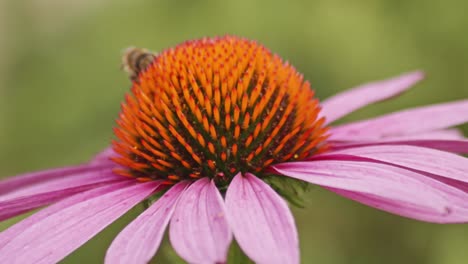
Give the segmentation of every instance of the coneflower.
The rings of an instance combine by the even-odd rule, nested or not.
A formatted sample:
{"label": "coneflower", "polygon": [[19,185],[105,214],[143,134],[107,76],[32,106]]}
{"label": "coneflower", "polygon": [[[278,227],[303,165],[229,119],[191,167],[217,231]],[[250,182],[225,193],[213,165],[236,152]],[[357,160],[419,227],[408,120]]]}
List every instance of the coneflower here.
{"label": "coneflower", "polygon": [[[293,67],[256,42],[230,36],[189,41],[146,59],[147,63],[132,76],[133,85],[122,106],[115,130],[116,138],[111,147],[87,164],[22,175],[0,181],[0,221],[46,205],[50,205],[0,233],[0,256],[4,263],[47,263],[59,261],[140,202],[155,195],[159,197],[118,235],[107,252],[105,263],[147,263],[156,253],[168,224],[170,241],[177,253],[189,263],[225,263],[229,246],[233,237],[248,257],[258,263],[299,263],[299,241],[294,219],[284,198],[291,199],[281,191],[284,185],[306,182],[318,185],[345,197],[388,212],[423,221],[442,223],[468,222],[468,159],[460,155],[468,153],[468,142],[458,130],[448,128],[468,121],[468,100],[411,109],[375,118],[337,126],[329,125],[334,121],[366,105],[396,96],[423,78],[420,72],[409,73],[396,78],[363,85],[319,102],[309,84]],[[275,182],[291,178],[296,180]]]}

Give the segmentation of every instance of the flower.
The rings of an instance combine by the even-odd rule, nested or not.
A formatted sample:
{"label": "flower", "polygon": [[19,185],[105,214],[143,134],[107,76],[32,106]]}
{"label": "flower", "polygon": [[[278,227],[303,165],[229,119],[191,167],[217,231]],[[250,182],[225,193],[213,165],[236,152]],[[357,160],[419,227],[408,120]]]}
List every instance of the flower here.
{"label": "flower", "polygon": [[123,230],[112,243],[106,255],[106,263],[147,263],[155,254],[168,224],[171,243],[178,254],[190,263],[224,263],[233,236],[247,256],[259,263],[299,263],[298,236],[293,217],[285,200],[275,191],[282,191],[268,180],[291,178],[321,186],[342,196],[385,211],[418,220],[440,223],[468,222],[468,160],[459,154],[468,154],[468,142],[459,131],[450,127],[465,123],[468,119],[468,100],[411,109],[345,125],[331,126],[332,122],[364,106],[399,95],[424,77],[421,72],[412,72],[392,79],[366,84],[319,102],[309,84],[293,67],[255,42],[231,36],[190,41],[157,55],[148,67],[135,75],[131,93],[127,96],[118,119],[113,146],[83,165],[20,175],[0,182],[0,221],[46,205],[50,205],[0,233],[0,254],[4,262],[50,263],[58,261],[80,246],[134,206],[156,193],[161,196]]}

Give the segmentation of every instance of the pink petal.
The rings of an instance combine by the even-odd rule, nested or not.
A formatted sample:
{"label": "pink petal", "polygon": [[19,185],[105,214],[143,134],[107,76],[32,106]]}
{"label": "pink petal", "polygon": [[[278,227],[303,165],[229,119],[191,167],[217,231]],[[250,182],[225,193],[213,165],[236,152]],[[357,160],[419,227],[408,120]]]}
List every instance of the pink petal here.
{"label": "pink petal", "polygon": [[268,185],[253,175],[248,173],[244,177],[239,173],[232,181],[229,186],[226,195],[226,205],[228,220],[235,237],[241,248],[251,259],[258,263],[299,263],[299,253],[298,236],[293,217],[285,201]]}
{"label": "pink petal", "polygon": [[439,217],[443,217],[448,222],[468,221],[468,194],[457,188],[421,174],[400,168],[378,163],[358,161],[343,160],[319,160],[307,162],[297,162],[278,164],[272,168],[282,174],[326,187],[365,195],[387,201],[405,208],[409,208]]}
{"label": "pink petal", "polygon": [[[84,165],[72,167],[68,167],[37,172],[29,173],[8,178],[0,181],[0,196],[3,200],[3,198],[6,194],[10,194],[14,192],[18,192],[26,188],[32,188],[36,186],[40,186],[39,189],[45,186],[44,183],[50,181],[62,180],[64,178],[71,177],[75,177],[81,178],[84,174],[89,175],[88,173],[94,173],[97,171],[105,170],[110,168],[109,165],[95,165]],[[24,193],[29,193],[29,190]]]}
{"label": "pink petal", "polygon": [[31,210],[57,201],[64,198],[89,189],[95,188],[108,183],[127,180],[126,178],[114,175],[110,169],[99,167],[91,167],[93,169],[81,171],[75,174],[65,176],[61,178],[56,178],[47,180],[47,174],[45,178],[46,180],[42,182],[34,182],[28,185],[28,182],[24,182],[25,186],[19,186],[10,190],[10,192],[0,196],[0,220],[7,219]]}
{"label": "pink petal", "polygon": [[127,182],[115,183],[111,184],[98,188],[87,191],[73,196],[63,200],[58,203],[52,205],[47,208],[40,211],[27,218],[15,225],[5,230],[0,233],[0,249],[13,238],[19,235],[23,230],[25,228],[31,225],[44,219],[50,215],[59,212],[65,208],[69,207],[84,200],[90,199],[112,191],[118,190],[120,189],[135,184],[131,181],[125,181]]}
{"label": "pink petal", "polygon": [[131,223],[115,238],[107,252],[106,256],[105,263],[148,263],[151,259],[157,250],[163,237],[167,225],[172,215],[176,203],[184,190],[188,184],[187,182],[182,182],[175,185],[160,198],[150,207],[141,214]]}
{"label": "pink petal", "polygon": [[408,203],[401,203],[380,197],[367,194],[347,191],[339,189],[327,188],[329,190],[349,199],[356,201],[371,207],[405,217],[427,222],[440,223],[463,223],[467,222],[468,213],[466,209],[459,209],[460,211],[455,212],[447,211],[447,214],[451,214],[449,217],[444,214],[435,214],[430,210],[426,210]]}
{"label": "pink petal", "polygon": [[74,174],[64,174],[62,178],[49,179],[51,180],[46,179],[40,182],[35,182],[31,184],[26,183],[22,186],[12,189],[8,192],[0,195],[0,201],[4,201],[16,198],[27,197],[38,194],[64,190],[71,188],[83,186],[110,182],[115,181],[128,180],[128,178],[114,174],[111,168],[104,168],[100,167],[98,168],[94,168]]}
{"label": "pink petal", "polygon": [[13,217],[37,208],[42,206],[47,205],[78,193],[101,186],[111,182],[101,183],[90,184],[67,188],[62,190],[51,191],[12,199],[3,201],[0,202],[0,221]]}
{"label": "pink petal", "polygon": [[4,263],[54,263],[62,259],[87,241],[154,191],[157,186],[155,182],[142,183],[130,185],[126,182],[112,185],[113,189],[106,186],[101,189],[96,189],[76,195],[57,203],[52,206],[41,211],[37,214],[32,216],[32,220],[24,220],[12,227],[13,231],[0,233],[0,254]]}
{"label": "pink petal", "polygon": [[111,164],[115,165],[115,163],[109,159],[111,158],[109,157],[115,156],[116,154],[112,147],[109,147],[104,150],[96,155],[91,161],[90,164]]}
{"label": "pink petal", "polygon": [[415,108],[394,113],[367,120],[352,123],[332,128],[330,132],[330,140],[347,140],[351,141],[362,140],[373,140],[388,137],[392,137],[408,135],[427,132],[446,128],[462,124],[468,121],[468,99],[459,101]]}
{"label": "pink petal", "polygon": [[355,156],[385,162],[419,171],[425,172],[464,182],[468,182],[468,159],[458,155],[442,151],[426,148],[417,147],[411,146],[398,145],[394,146],[373,146],[354,148],[336,151],[329,154],[342,154]]}
{"label": "pink petal", "polygon": [[388,140],[417,140],[428,139],[449,140],[461,140],[465,139],[465,138],[463,134],[460,130],[455,128],[450,128],[452,129],[444,129],[427,132],[408,135],[405,135],[397,137],[393,137],[385,138]]}
{"label": "pink petal", "polygon": [[407,145],[428,148],[436,149],[449,152],[464,154],[468,154],[468,140],[428,140],[422,139],[424,140],[384,140],[364,142],[342,143],[333,143],[333,149],[342,149],[362,147],[368,146],[391,145]]}
{"label": "pink petal", "polygon": [[225,263],[229,245],[232,239],[232,235],[229,229],[225,216],[224,202],[214,183],[208,178],[202,178],[194,183],[183,193],[181,198],[177,205],[174,215],[171,220],[170,231],[170,237],[171,243],[178,254],[189,263]]}
{"label": "pink petal", "polygon": [[321,112],[322,116],[326,117],[326,123],[330,123],[354,111],[370,104],[396,96],[405,91],[418,82],[424,77],[423,73],[419,71],[409,73],[390,79],[370,83],[359,86],[343,92],[325,100],[322,104],[323,108]]}

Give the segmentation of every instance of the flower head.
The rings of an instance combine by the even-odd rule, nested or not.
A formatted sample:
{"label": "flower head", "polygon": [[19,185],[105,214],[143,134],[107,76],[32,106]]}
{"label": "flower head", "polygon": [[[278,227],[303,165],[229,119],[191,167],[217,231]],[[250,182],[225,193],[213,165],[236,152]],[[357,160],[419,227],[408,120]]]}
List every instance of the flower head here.
{"label": "flower head", "polygon": [[122,106],[115,130],[116,139],[111,147],[87,164],[18,176],[0,182],[0,220],[46,205],[51,205],[0,233],[0,254],[6,262],[21,259],[30,262],[52,262],[60,260],[100,231],[135,205],[156,193],[160,197],[122,231],[112,243],[106,255],[106,263],[144,263],[149,261],[157,250],[168,224],[171,243],[178,254],[190,263],[224,263],[233,237],[248,256],[258,263],[299,263],[298,238],[294,220],[285,200],[276,191],[282,191],[269,180],[290,178],[318,185],[347,198],[393,213],[418,220],[441,223],[468,222],[468,160],[459,154],[468,153],[468,142],[458,130],[448,128],[466,122],[468,118],[468,100],[412,109],[372,119],[336,126],[330,123],[361,107],[398,95],[422,78],[421,72],[410,73],[393,79],[367,84],[337,95],[319,103],[308,83],[293,67],[255,42],[235,37],[226,36],[190,41],[156,55],[144,56],[145,63],[129,69],[138,69],[131,74],[133,85]]}
{"label": "flower head", "polygon": [[194,180],[206,177],[213,179],[218,187],[225,187],[237,173],[255,172],[261,175],[269,165],[287,161],[300,160],[325,150],[325,137],[324,118],[318,119],[319,106],[309,83],[292,67],[255,42],[233,37],[225,37],[187,42],[161,53],[140,75],[132,88],[132,95],[128,95],[122,109],[115,132],[118,138],[114,143],[114,149],[119,155],[112,159],[124,167],[116,173],[145,180],[164,180],[169,185],[185,180]]}

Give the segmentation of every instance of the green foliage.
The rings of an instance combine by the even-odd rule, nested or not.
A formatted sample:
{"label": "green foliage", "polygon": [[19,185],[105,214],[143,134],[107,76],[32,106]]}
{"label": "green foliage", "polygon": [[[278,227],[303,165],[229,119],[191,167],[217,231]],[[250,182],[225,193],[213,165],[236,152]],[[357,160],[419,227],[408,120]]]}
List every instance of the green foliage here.
{"label": "green foliage", "polygon": [[304,208],[304,196],[306,192],[310,190],[311,186],[309,183],[291,178],[281,175],[269,175],[263,179],[265,181],[277,192],[285,199],[291,204],[295,206],[300,208]]}
{"label": "green foliage", "polygon": [[165,190],[157,192],[146,199],[142,202],[143,209],[145,210],[147,209],[160,198],[164,195],[167,190]]}
{"label": "green foliage", "polygon": [[228,255],[227,264],[254,264],[254,262],[247,257],[243,252],[241,248],[240,248],[238,244],[234,239],[230,247]]}

